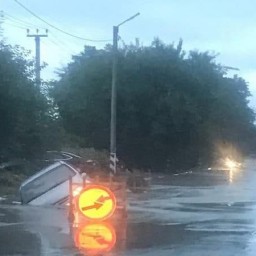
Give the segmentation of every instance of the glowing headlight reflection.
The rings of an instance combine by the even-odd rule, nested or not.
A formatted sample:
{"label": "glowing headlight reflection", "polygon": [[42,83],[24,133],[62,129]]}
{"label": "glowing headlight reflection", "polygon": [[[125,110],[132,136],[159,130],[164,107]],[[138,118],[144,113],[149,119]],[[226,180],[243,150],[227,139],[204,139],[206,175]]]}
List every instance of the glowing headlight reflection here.
{"label": "glowing headlight reflection", "polygon": [[233,183],[233,174],[234,172],[231,168],[229,171],[229,182],[230,184]]}
{"label": "glowing headlight reflection", "polygon": [[240,164],[228,158],[225,160],[225,163],[226,167],[232,170],[237,168],[241,165]]}
{"label": "glowing headlight reflection", "polygon": [[225,166],[229,169],[229,183],[233,183],[233,181],[234,173],[239,170],[239,169],[241,165],[241,164],[237,162],[230,159],[231,158],[226,158],[225,162]]}

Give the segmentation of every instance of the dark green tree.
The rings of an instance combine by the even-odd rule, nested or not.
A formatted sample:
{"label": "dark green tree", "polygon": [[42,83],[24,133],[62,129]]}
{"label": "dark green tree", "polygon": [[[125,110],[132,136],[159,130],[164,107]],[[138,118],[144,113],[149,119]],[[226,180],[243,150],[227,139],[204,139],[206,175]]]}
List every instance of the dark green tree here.
{"label": "dark green tree", "polygon": [[46,118],[47,120],[48,107],[46,99],[38,87],[35,86],[34,79],[33,61],[29,60],[29,53],[17,46],[13,47],[2,42],[0,42],[0,115],[1,119],[0,132],[0,153],[1,159],[20,158],[27,158],[34,157],[45,150],[45,145],[44,134],[47,127]]}
{"label": "dark green tree", "polygon": [[[200,159],[211,160],[215,141],[222,140],[240,145],[245,141],[254,129],[254,114],[248,106],[248,98],[250,94],[246,83],[242,78],[236,77],[230,78],[226,76],[225,69],[215,61],[215,57],[207,52],[203,53],[194,51],[187,54],[182,50],[182,40],[177,46],[164,44],[159,39],[155,39],[150,46],[125,46],[119,50],[118,63],[117,151],[119,156],[130,166],[159,169],[172,168],[188,168],[196,165]],[[111,72],[112,57],[111,47],[107,46],[104,50],[97,50],[93,47],[85,47],[84,52],[74,58],[60,74],[60,80],[53,84],[53,95],[66,129],[70,132],[81,137],[81,145],[101,149],[108,149],[109,143]]]}

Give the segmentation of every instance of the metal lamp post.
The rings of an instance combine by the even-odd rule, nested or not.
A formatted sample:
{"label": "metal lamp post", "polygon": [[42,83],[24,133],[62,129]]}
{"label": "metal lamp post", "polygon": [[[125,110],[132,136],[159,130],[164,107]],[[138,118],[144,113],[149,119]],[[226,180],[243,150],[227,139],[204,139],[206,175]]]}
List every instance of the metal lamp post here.
{"label": "metal lamp post", "polygon": [[111,102],[111,116],[110,137],[110,167],[113,172],[116,173],[116,164],[117,160],[116,155],[116,90],[117,70],[118,49],[118,31],[120,26],[129,21],[141,14],[137,13],[126,20],[122,22],[118,25],[117,26],[113,26],[113,56],[112,77],[112,81]]}

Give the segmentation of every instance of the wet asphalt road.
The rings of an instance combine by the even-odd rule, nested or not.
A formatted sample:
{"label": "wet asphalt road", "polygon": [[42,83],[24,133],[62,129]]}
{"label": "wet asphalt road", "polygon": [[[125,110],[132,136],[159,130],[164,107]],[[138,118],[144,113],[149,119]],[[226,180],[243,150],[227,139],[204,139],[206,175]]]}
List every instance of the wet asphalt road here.
{"label": "wet asphalt road", "polygon": [[[132,255],[145,256],[167,256],[171,255],[190,256],[234,256],[238,255],[251,256],[256,255],[256,160],[251,159],[246,161],[244,169],[239,172],[217,171],[196,171],[179,175],[165,176],[159,176],[155,178],[150,191],[142,194],[130,194],[128,220],[107,224],[112,233],[112,241],[105,246],[111,251],[107,252],[100,251],[84,251],[77,248],[81,230],[83,235],[87,233],[85,228],[70,229],[67,220],[67,213],[64,209],[37,208],[14,205],[0,205],[0,255],[57,255],[89,255],[128,256]],[[96,238],[91,235],[86,237],[88,241]],[[101,246],[104,242],[97,240]]]}

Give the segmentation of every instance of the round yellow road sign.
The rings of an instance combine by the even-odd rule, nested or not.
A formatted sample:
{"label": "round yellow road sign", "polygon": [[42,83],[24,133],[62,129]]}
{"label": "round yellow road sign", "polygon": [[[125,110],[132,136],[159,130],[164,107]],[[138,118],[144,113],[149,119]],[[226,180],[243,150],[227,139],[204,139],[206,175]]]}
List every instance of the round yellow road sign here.
{"label": "round yellow road sign", "polygon": [[114,229],[111,225],[104,223],[89,223],[82,227],[83,228],[78,229],[74,237],[76,246],[77,247],[81,250],[85,250],[88,254],[89,255],[93,255],[109,251],[113,248],[116,242],[116,234]]}
{"label": "round yellow road sign", "polygon": [[116,208],[116,198],[112,191],[106,187],[99,185],[88,185],[81,193],[78,198],[77,201],[77,207],[81,213],[82,215],[91,220],[104,220],[112,216]]}

